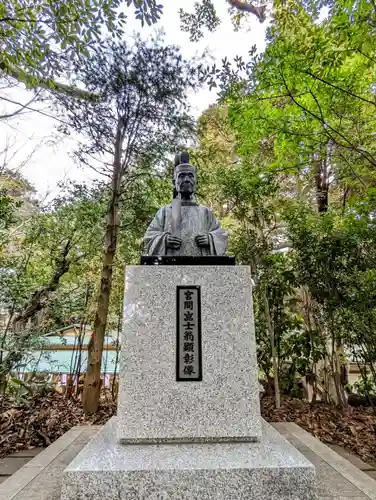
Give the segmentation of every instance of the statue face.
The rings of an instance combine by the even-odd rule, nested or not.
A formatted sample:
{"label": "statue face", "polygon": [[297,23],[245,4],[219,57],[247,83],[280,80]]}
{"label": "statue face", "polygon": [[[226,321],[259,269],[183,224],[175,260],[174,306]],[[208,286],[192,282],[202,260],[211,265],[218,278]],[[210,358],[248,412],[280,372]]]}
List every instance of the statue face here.
{"label": "statue face", "polygon": [[175,181],[176,189],[178,193],[182,193],[187,195],[195,193],[196,183],[196,178],[195,174],[192,170],[188,169],[186,170],[180,170],[177,176]]}

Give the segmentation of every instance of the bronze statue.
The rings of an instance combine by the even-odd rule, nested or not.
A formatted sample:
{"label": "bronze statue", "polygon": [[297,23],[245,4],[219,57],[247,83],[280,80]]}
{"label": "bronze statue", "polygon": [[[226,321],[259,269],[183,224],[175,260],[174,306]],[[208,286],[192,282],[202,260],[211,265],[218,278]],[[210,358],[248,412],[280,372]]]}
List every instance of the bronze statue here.
{"label": "bronze statue", "polygon": [[176,196],[170,205],[160,208],[148,228],[144,237],[145,255],[172,255],[191,256],[224,255],[227,248],[227,232],[223,230],[210,208],[198,204],[194,196],[196,185],[196,168],[189,163],[189,154],[185,152],[175,157],[174,181]]}

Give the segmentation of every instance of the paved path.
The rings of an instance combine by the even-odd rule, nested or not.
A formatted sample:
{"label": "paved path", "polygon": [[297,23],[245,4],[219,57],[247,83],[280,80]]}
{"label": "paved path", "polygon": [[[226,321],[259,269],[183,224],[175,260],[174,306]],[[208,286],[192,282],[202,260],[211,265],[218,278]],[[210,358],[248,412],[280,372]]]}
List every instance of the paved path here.
{"label": "paved path", "polygon": [[32,448],[34,449],[20,451],[15,453],[0,460],[0,484],[4,482],[8,478],[18,470],[25,465],[42,451],[45,449],[43,448]]}
{"label": "paved path", "polygon": [[341,456],[350,462],[356,467],[364,472],[372,478],[376,480],[376,465],[371,465],[366,463],[356,456],[348,452],[340,446],[336,445],[329,445],[329,447]]}
{"label": "paved path", "polygon": [[[273,426],[282,434],[304,455],[315,465],[316,469],[318,489],[318,500],[376,500],[376,482],[367,474],[373,472],[368,465],[349,454],[345,458],[321,442],[293,423],[277,423]],[[47,448],[33,458],[18,456],[20,458],[28,459],[27,463],[0,485],[0,500],[60,500],[60,493],[62,473],[65,468],[86,444],[91,437],[99,430],[100,426],[83,426],[73,428]],[[355,464],[346,459],[350,458]],[[347,453],[343,449],[341,454]],[[10,458],[17,458],[17,453],[15,456]],[[362,468],[368,473],[362,472]]]}
{"label": "paved path", "polygon": [[318,496],[319,500],[344,500],[348,499],[357,500],[376,500],[376,481],[364,472],[330,448],[294,423],[276,423],[272,425],[293,444],[309,461],[315,465],[317,478]]}

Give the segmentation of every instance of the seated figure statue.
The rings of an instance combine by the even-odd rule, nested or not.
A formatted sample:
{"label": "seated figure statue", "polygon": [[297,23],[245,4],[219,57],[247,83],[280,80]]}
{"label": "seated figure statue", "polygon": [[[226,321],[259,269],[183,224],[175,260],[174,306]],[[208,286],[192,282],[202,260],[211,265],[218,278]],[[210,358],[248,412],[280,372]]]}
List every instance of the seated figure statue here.
{"label": "seated figure statue", "polygon": [[175,160],[174,179],[175,190],[177,194],[171,205],[160,208],[148,228],[144,237],[145,254],[150,256],[159,255],[203,256],[212,255],[223,256],[227,248],[227,232],[221,228],[219,223],[210,208],[198,204],[195,198],[196,178],[196,168],[189,163],[189,154],[184,152],[176,156]]}

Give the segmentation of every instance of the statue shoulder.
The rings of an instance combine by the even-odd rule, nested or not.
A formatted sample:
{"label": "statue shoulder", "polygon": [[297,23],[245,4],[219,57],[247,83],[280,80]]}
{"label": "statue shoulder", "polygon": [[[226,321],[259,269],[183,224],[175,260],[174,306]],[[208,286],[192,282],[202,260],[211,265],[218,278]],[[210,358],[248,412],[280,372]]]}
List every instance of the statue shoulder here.
{"label": "statue shoulder", "polygon": [[154,216],[154,220],[158,221],[160,224],[164,225],[166,218],[171,210],[171,205],[167,205],[159,208],[157,212],[156,212]]}
{"label": "statue shoulder", "polygon": [[165,205],[167,206],[163,206],[159,208],[155,215],[155,216],[159,217],[164,215],[168,209],[171,209],[171,205]]}
{"label": "statue shoulder", "polygon": [[200,205],[201,209],[207,214],[213,214],[214,216],[214,213],[212,209],[211,208],[204,205]]}

